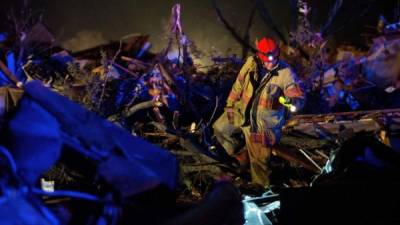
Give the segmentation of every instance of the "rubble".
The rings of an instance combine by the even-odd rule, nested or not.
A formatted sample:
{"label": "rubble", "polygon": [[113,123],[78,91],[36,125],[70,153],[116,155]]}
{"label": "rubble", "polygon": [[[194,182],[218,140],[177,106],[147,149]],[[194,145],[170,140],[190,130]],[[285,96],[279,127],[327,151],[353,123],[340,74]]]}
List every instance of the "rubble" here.
{"label": "rubble", "polygon": [[[148,35],[136,33],[125,36],[117,41],[76,52],[52,46],[55,41],[54,37],[40,21],[33,21],[18,34],[14,44],[19,47],[19,52],[11,51],[6,35],[0,35],[1,49],[10,50],[0,61],[0,129],[1,167],[6,168],[0,177],[4,202],[0,202],[1,213],[9,210],[22,217],[21,209],[37,217],[39,224],[90,224],[127,224],[132,221],[145,224],[242,224],[244,218],[257,220],[256,215],[242,215],[241,194],[245,194],[248,181],[248,171],[240,166],[218,146],[212,135],[211,125],[223,110],[225,99],[243,61],[235,55],[228,56],[212,55],[213,64],[204,71],[193,60],[203,54],[184,32],[180,19],[180,4],[173,6],[166,48],[158,53],[152,53]],[[264,214],[258,224],[292,223],[291,215],[311,222],[310,214],[300,215],[301,207],[306,205],[311,212],[316,207],[300,196],[305,193],[311,199],[318,199],[320,192],[313,186],[331,188],[343,181],[352,182],[353,176],[360,180],[350,184],[352,189],[366,184],[359,174],[373,166],[375,179],[389,170],[391,176],[397,172],[399,117],[399,97],[398,45],[400,40],[397,23],[385,26],[368,51],[361,51],[350,46],[340,46],[337,53],[327,53],[330,46],[328,35],[329,27],[343,1],[336,1],[327,21],[321,30],[313,30],[308,17],[311,9],[304,1],[298,1],[294,8],[301,14],[295,29],[290,34],[291,40],[287,42],[281,32],[283,56],[291,64],[302,79],[302,85],[307,94],[307,105],[300,115],[292,115],[285,127],[281,143],[273,152],[271,181],[279,193],[270,196],[250,197],[243,201],[245,210]],[[275,32],[280,32],[261,1],[257,1],[251,11],[246,34],[242,39],[214,3],[218,16],[237,41],[243,45],[243,57],[253,50],[249,42],[249,30],[256,12],[271,25]],[[37,187],[41,180],[49,182],[51,193]],[[214,183],[222,176],[230,175],[231,182]],[[76,211],[81,204],[88,206],[86,210]],[[381,154],[379,150],[387,150],[388,155]],[[293,203],[299,198],[304,204]],[[217,214],[229,206],[229,211]],[[340,189],[342,194],[349,193],[344,189]],[[14,221],[6,216],[4,221]],[[358,168],[360,160],[365,164]],[[377,164],[368,164],[370,159]],[[282,217],[276,214],[281,209]]]}

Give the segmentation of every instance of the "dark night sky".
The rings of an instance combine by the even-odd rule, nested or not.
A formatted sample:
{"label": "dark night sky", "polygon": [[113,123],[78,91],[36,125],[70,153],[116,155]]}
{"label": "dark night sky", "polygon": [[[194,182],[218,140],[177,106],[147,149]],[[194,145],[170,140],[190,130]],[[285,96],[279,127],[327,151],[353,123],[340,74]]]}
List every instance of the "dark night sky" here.
{"label": "dark night sky", "polygon": [[[166,45],[166,41],[163,37],[163,30],[170,17],[171,7],[176,3],[180,3],[182,8],[182,22],[184,31],[198,46],[202,50],[207,52],[214,47],[224,53],[227,49],[240,54],[240,48],[218,20],[210,0],[182,0],[178,1],[166,0],[50,0],[33,0],[35,7],[44,9],[44,21],[56,35],[59,41],[69,47],[78,45],[95,44],[102,41],[117,40],[122,36],[132,33],[150,34],[154,52]],[[344,4],[333,27],[340,27],[341,23],[355,14],[360,13],[361,9],[369,2],[373,2],[367,14],[345,27],[342,31],[335,34],[336,38],[342,40],[355,40],[363,30],[366,24],[375,25],[379,13],[383,13],[392,23],[394,14],[392,8],[400,0],[344,0]],[[253,0],[216,0],[220,6],[226,18],[242,32],[247,21]],[[289,6],[289,0],[264,0],[265,3],[274,19],[284,33],[289,26],[291,18]],[[313,10],[312,19],[317,27],[326,19],[329,7],[334,0],[308,0]],[[257,14],[251,34],[251,40],[264,35],[271,35],[272,33],[265,25]],[[15,2],[15,0],[1,0],[4,1]]]}
{"label": "dark night sky", "polygon": [[[99,34],[107,40],[113,39],[116,40],[124,35],[137,32],[151,35],[151,39],[155,50],[165,46],[166,42],[163,38],[164,27],[168,23],[170,15],[171,7],[178,1],[166,0],[153,0],[149,1],[141,0],[123,0],[115,1],[99,0],[93,1],[83,0],[71,0],[67,1],[48,1],[45,5],[45,21],[60,37],[64,41],[76,36],[76,33],[83,30],[92,33],[94,38],[101,39]],[[214,47],[220,50],[232,49],[236,51],[240,48],[218,20],[210,0],[181,0],[182,16],[182,23],[184,31],[188,35],[191,40],[195,41],[199,48],[206,51]],[[218,2],[227,17],[233,25],[238,26],[239,30],[243,30],[250,12],[251,6],[248,1],[244,0],[239,1],[225,0],[219,0]],[[256,25],[252,31],[253,36],[260,36],[267,31],[264,26]],[[273,0],[268,4],[270,7],[277,8],[285,7],[289,3],[284,4],[278,3],[282,1]],[[284,20],[289,17],[289,10],[285,10],[273,14]],[[258,18],[256,24],[262,24]]]}

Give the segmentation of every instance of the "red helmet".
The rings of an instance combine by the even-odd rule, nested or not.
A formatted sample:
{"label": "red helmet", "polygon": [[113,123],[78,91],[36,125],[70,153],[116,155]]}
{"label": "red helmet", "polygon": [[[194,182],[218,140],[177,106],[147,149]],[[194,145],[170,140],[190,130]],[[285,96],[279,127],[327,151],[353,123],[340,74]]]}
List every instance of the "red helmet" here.
{"label": "red helmet", "polygon": [[257,43],[257,51],[258,49],[257,55],[262,61],[267,62],[273,62],[279,55],[279,48],[277,44],[273,39],[264,37]]}

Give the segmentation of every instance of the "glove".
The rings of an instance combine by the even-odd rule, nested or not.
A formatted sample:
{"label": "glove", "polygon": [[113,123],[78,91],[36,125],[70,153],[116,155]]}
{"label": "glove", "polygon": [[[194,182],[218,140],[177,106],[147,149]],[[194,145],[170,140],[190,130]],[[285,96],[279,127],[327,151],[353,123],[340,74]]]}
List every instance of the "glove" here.
{"label": "glove", "polygon": [[291,104],[291,99],[287,97],[283,96],[280,96],[279,98],[279,102],[283,105]]}
{"label": "glove", "polygon": [[292,105],[292,100],[290,98],[282,96],[280,96],[279,99],[279,103],[288,108],[291,112],[295,112],[297,111],[297,107],[293,104]]}
{"label": "glove", "polygon": [[226,107],[225,110],[227,114],[228,120],[230,124],[234,124],[234,112],[232,107]]}

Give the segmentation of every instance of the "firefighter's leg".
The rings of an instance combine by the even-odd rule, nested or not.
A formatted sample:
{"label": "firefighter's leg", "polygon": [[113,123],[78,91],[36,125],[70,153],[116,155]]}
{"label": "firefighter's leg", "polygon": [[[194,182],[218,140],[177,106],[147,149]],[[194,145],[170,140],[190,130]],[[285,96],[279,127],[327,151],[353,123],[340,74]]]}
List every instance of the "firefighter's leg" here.
{"label": "firefighter's leg", "polygon": [[240,146],[240,142],[233,137],[233,134],[241,131],[240,127],[233,124],[230,124],[228,120],[227,114],[225,111],[217,120],[213,125],[214,133],[218,141],[225,149],[229,155],[233,155],[235,152]]}
{"label": "firefighter's leg", "polygon": [[244,127],[243,132],[245,136],[246,142],[246,148],[247,148],[250,161],[250,170],[251,174],[252,182],[253,183],[260,185],[264,187],[269,187],[269,176],[270,172],[269,170],[268,163],[271,153],[271,148],[266,146],[261,143],[255,143],[251,141],[250,136],[250,127]]}

